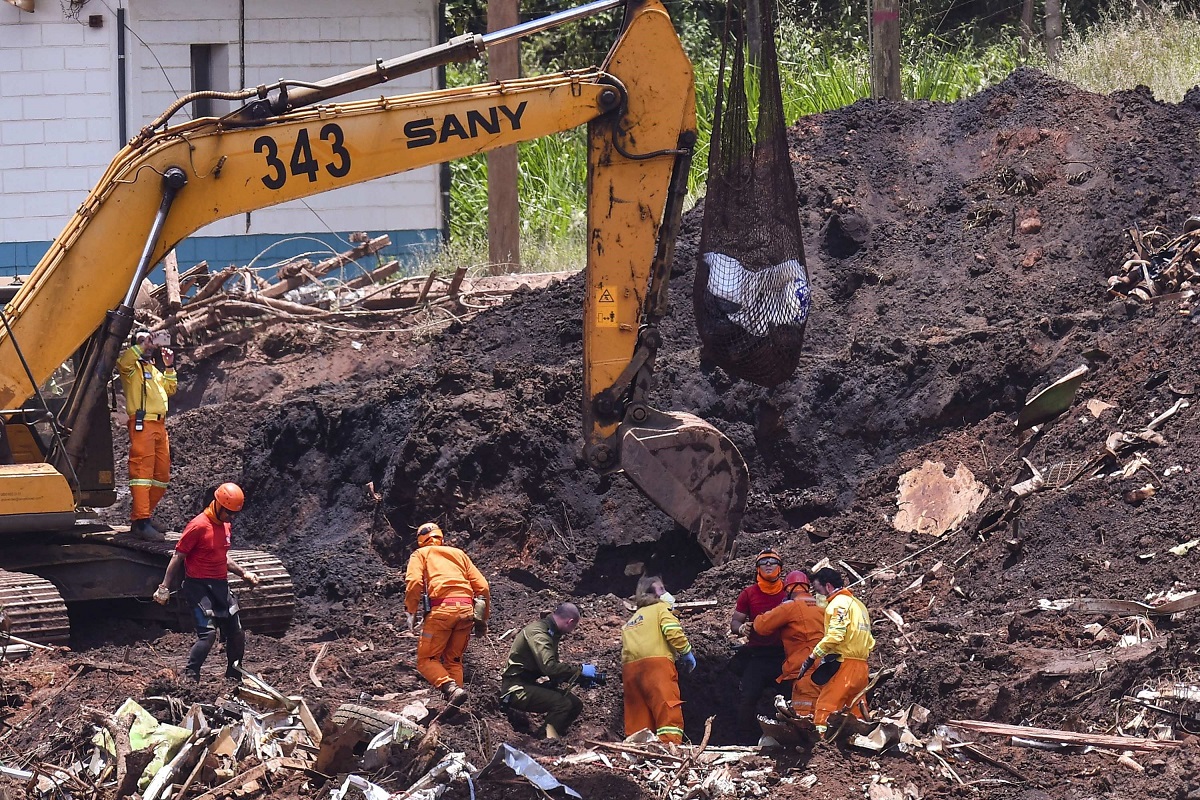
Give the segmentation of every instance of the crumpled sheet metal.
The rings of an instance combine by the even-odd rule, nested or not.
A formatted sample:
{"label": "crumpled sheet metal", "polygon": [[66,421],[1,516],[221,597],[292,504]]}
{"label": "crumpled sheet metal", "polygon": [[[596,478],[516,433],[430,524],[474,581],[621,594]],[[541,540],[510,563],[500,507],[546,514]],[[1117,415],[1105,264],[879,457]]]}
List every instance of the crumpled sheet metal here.
{"label": "crumpled sheet metal", "polygon": [[544,792],[548,793],[561,789],[564,795],[582,800],[581,795],[569,787],[561,783],[550,773],[528,755],[504,742],[498,748],[492,760],[481,772],[481,776],[502,765],[506,766],[516,774],[527,779],[532,785]]}

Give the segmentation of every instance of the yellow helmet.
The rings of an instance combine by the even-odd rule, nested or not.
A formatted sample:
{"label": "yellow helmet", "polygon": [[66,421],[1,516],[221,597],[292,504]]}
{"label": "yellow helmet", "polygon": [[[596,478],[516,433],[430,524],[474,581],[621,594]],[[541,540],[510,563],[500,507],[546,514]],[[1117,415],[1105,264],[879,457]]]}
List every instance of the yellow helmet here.
{"label": "yellow helmet", "polygon": [[444,535],[440,527],[436,523],[428,522],[423,524],[418,528],[417,533],[418,546],[424,546],[432,544],[439,544],[444,540]]}

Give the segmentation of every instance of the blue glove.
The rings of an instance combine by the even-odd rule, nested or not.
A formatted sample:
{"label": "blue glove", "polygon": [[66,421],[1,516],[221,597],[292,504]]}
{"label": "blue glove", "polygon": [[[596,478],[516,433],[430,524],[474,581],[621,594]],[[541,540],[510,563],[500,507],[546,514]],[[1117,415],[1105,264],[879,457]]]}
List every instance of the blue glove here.
{"label": "blue glove", "polygon": [[690,651],[677,658],[677,664],[685,674],[692,672],[697,667],[697,663],[694,652]]}
{"label": "blue glove", "polygon": [[581,676],[588,679],[594,679],[596,676],[596,667],[592,664],[584,664],[581,669]]}

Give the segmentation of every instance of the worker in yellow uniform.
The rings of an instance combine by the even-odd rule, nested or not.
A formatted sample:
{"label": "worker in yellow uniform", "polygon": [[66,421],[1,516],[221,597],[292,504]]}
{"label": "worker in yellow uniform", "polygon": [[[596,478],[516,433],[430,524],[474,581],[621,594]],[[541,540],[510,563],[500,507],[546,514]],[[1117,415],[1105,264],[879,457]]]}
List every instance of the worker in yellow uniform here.
{"label": "worker in yellow uniform", "polygon": [[823,637],[825,628],[825,615],[811,591],[809,578],[803,571],[795,570],[788,573],[783,583],[787,598],[783,603],[743,624],[745,636],[752,630],[761,636],[768,637],[777,633],[781,634],[786,657],[781,675],[776,679],[778,683],[792,682],[792,709],[797,716],[813,716],[816,702],[822,689],[813,682],[811,675],[803,678],[797,678],[802,664],[812,653],[815,646]]}
{"label": "worker in yellow uniform", "polygon": [[696,660],[690,644],[678,619],[670,609],[675,600],[666,590],[660,577],[644,576],[639,581],[633,598],[638,609],[622,628],[622,671],[624,695],[624,724],[627,737],[643,729],[652,730],[662,742],[681,743],[683,738],[683,717],[676,665],[686,674],[696,668]]}
{"label": "worker in yellow uniform", "polygon": [[[176,393],[177,377],[174,367],[174,354],[167,346],[171,341],[165,330],[152,334],[144,329],[135,334],[134,343],[119,356],[117,364],[127,408],[130,443],[128,463],[129,483],[132,501],[130,533],[147,540],[160,541],[165,538],[164,531],[150,519],[169,485],[171,464],[168,437],[165,425],[169,397]],[[164,369],[160,372],[155,363],[155,354],[160,354]]]}
{"label": "worker in yellow uniform", "polygon": [[[813,574],[812,583],[814,590],[826,597],[824,635],[800,668],[799,677],[804,677],[818,660],[823,662],[814,675],[814,681],[823,685],[815,707],[814,723],[819,733],[825,732],[830,714],[848,709],[855,716],[863,720],[867,713],[864,695],[869,682],[867,660],[875,645],[868,610],[844,585],[844,579],[840,573],[830,568],[824,568]],[[832,671],[832,678],[820,679]]]}
{"label": "worker in yellow uniform", "polygon": [[[437,524],[430,522],[421,525],[417,530],[418,547],[410,557],[407,566],[405,604],[408,629],[413,632],[416,612],[425,597],[427,605],[417,648],[417,670],[453,705],[461,705],[466,699],[462,661],[473,627],[481,634],[486,630],[486,621],[490,614],[490,586],[465,551],[443,544],[444,534]],[[481,619],[477,623],[474,610],[476,597],[483,600]]]}

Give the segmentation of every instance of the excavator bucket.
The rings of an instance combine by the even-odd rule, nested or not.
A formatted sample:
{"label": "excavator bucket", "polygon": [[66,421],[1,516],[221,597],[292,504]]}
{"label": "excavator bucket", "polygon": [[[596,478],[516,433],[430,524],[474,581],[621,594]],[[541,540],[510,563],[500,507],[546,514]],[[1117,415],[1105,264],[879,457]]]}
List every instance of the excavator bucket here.
{"label": "excavator bucket", "polygon": [[642,405],[630,408],[618,432],[620,466],[632,482],[662,510],[691,532],[715,566],[723,563],[729,555],[739,530],[747,498],[749,480],[747,466],[736,446],[716,428],[693,414],[678,412],[662,412]]}

